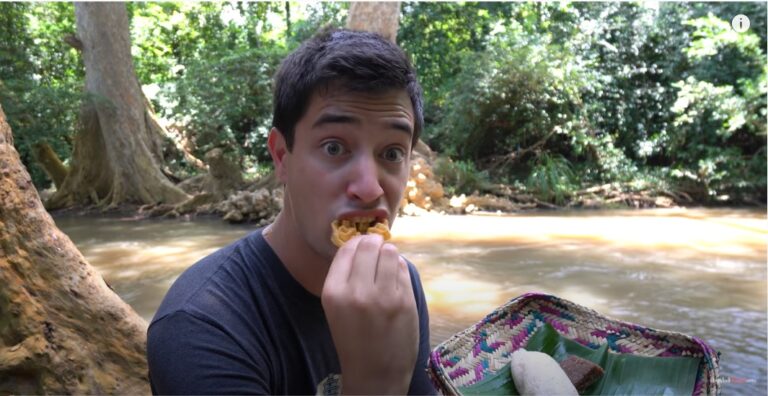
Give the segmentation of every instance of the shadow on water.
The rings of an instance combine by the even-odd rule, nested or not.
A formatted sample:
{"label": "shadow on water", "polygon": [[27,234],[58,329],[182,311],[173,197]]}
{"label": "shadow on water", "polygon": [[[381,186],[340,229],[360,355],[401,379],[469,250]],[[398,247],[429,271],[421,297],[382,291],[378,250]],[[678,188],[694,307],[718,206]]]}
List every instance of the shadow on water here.
{"label": "shadow on water", "polygon": [[115,217],[81,217],[67,216],[55,218],[57,226],[69,236],[91,264],[97,268],[109,285],[145,319],[151,320],[167,290],[181,273],[192,264],[218,249],[235,241],[252,231],[252,227],[228,224],[217,218],[196,218],[193,222],[180,219],[164,219],[128,220]]}
{"label": "shadow on water", "polygon": [[[676,210],[557,212],[500,216],[432,216],[399,218],[393,226],[393,239],[403,254],[419,267],[431,314],[431,339],[433,346],[480,320],[483,316],[510,299],[530,291],[548,292],[589,307],[608,316],[655,328],[681,332],[703,338],[721,353],[721,374],[753,379],[755,383],[723,385],[723,394],[764,394],[766,389],[767,318],[766,245],[768,230],[765,213],[745,210]],[[218,219],[125,221],[115,218],[85,218],[59,217],[55,220],[118,293],[149,321],[168,288],[182,271],[202,257],[250,232],[253,227],[229,225]]]}

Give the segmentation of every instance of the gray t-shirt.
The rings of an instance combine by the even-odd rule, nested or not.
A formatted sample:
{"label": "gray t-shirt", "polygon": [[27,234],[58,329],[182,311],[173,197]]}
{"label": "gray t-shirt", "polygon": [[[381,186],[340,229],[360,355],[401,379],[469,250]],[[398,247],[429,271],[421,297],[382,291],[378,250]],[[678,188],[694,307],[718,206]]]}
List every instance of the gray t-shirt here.
{"label": "gray t-shirt", "polygon": [[[289,273],[263,237],[261,229],[208,256],[187,269],[173,285],[165,297],[148,330],[147,351],[151,385],[153,394],[315,394],[320,383],[327,385],[337,379],[340,372],[339,363],[320,299],[306,291]],[[429,350],[429,323],[426,303],[418,272],[409,261],[409,268],[418,311],[420,336],[417,362],[408,394],[432,394],[436,392],[426,373]]]}

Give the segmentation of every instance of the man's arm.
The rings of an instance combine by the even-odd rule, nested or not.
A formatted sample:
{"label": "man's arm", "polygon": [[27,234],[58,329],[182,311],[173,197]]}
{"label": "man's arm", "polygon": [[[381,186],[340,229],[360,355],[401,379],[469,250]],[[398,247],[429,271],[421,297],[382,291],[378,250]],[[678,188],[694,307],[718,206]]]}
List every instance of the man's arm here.
{"label": "man's arm", "polygon": [[153,323],[148,331],[147,348],[148,363],[153,394],[270,394],[266,363],[246,354],[224,331],[209,323],[184,312],[175,312]]}

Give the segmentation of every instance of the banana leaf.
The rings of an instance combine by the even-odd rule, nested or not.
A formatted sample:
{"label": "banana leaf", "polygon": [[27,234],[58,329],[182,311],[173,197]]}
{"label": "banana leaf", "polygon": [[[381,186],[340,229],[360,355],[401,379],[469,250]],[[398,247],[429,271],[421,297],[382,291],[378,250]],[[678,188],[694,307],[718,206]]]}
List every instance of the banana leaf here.
{"label": "banana leaf", "polygon": [[[548,354],[559,362],[572,354],[591,361],[601,366],[605,372],[600,380],[585,390],[584,394],[607,395],[649,394],[660,395],[692,395],[694,387],[700,358],[688,357],[650,357],[609,352],[607,343],[597,349],[593,349],[561,336],[550,324],[544,324],[529,340],[524,349],[531,351],[540,351]],[[510,365],[508,364],[473,385],[459,388],[461,395],[518,395],[510,371]]]}

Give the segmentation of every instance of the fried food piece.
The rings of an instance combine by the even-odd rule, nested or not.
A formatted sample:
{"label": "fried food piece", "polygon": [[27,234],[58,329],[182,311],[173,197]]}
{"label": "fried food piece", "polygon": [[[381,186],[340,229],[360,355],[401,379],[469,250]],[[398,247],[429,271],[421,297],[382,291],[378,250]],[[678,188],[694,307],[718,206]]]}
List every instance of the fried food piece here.
{"label": "fried food piece", "polygon": [[590,361],[574,355],[571,355],[559,363],[561,367],[572,383],[580,393],[585,391],[590,386],[600,379],[604,375],[604,370],[598,365]]}
{"label": "fried food piece", "polygon": [[340,247],[349,240],[358,235],[374,233],[382,235],[385,241],[391,238],[387,219],[383,219],[380,223],[375,218],[367,217],[356,217],[351,219],[337,220],[331,223],[332,231],[331,240],[335,246]]}

